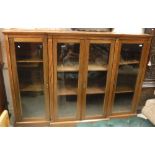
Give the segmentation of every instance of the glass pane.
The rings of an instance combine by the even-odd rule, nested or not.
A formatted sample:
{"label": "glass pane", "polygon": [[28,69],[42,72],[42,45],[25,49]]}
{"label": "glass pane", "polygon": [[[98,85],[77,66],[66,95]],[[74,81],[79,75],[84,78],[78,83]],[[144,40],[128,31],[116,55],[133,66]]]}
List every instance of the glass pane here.
{"label": "glass pane", "polygon": [[58,91],[57,89],[58,94],[63,95],[73,94],[77,94],[78,82],[78,72],[65,72],[59,73],[58,71],[57,78],[57,83]]}
{"label": "glass pane", "polygon": [[135,86],[136,82],[139,69],[139,65],[137,64],[131,64],[129,65],[120,65],[118,71],[117,84],[116,91],[120,92],[121,91],[134,91]]}
{"label": "glass pane", "polygon": [[58,96],[58,112],[57,114],[59,118],[74,118],[76,117],[76,113],[77,107],[76,109],[77,103],[77,95],[71,95],[65,96],[66,95],[62,96]]}
{"label": "glass pane", "polygon": [[70,66],[74,67],[78,65],[79,65],[79,58],[80,48],[80,44],[78,43],[58,43],[57,48],[57,61],[58,67],[61,66],[59,67]]}
{"label": "glass pane", "polygon": [[57,79],[58,88],[57,92],[58,96],[58,117],[70,117],[72,118],[76,116],[76,112],[77,98],[78,82],[78,72],[65,72],[63,73],[58,73],[58,81]]}
{"label": "glass pane", "polygon": [[103,109],[104,95],[102,94],[90,94],[92,95],[87,95],[86,98],[86,116],[102,116],[103,114]]}
{"label": "glass pane", "polygon": [[15,43],[15,50],[17,62],[17,71],[19,83],[20,95],[22,111],[22,117],[29,117],[27,118],[34,117],[45,117],[46,113],[45,111],[44,96],[44,82],[43,61],[36,61],[32,62],[31,60],[38,60],[43,58],[42,43],[31,43],[25,42],[27,43],[23,43],[19,42],[21,43]]}
{"label": "glass pane", "polygon": [[43,47],[42,43],[36,43],[20,42],[16,42],[15,44],[16,58],[17,60],[30,59],[36,59],[34,60],[38,59],[42,59],[43,57]]}
{"label": "glass pane", "polygon": [[78,87],[79,65],[80,45],[79,43],[58,43],[57,46],[57,96],[57,117],[60,118],[75,118],[77,113],[77,105],[78,91]]}
{"label": "glass pane", "polygon": [[38,92],[30,91],[21,91],[20,96],[21,96],[22,108],[22,113],[23,117],[45,117],[45,110],[44,99],[44,95],[43,91]]}
{"label": "glass pane", "polygon": [[110,44],[97,44],[93,43],[95,44],[90,44],[89,55],[89,65],[103,66],[108,64],[110,49]]}
{"label": "glass pane", "polygon": [[44,82],[43,77],[43,64],[41,63],[17,63],[17,69],[19,82],[20,90],[23,91],[43,91]]}
{"label": "glass pane", "polygon": [[133,96],[133,93],[124,93],[120,94],[115,94],[115,98],[114,102],[113,109],[112,108],[113,113],[129,112],[131,111],[131,104]]}
{"label": "glass pane", "polygon": [[123,44],[121,50],[121,56],[120,60],[122,63],[126,61],[140,61],[141,54],[143,46],[143,44]]}
{"label": "glass pane", "polygon": [[107,72],[97,71],[89,71],[88,74],[87,89],[89,92],[90,88],[94,93],[99,90],[103,93],[105,90],[106,84],[106,80]]}

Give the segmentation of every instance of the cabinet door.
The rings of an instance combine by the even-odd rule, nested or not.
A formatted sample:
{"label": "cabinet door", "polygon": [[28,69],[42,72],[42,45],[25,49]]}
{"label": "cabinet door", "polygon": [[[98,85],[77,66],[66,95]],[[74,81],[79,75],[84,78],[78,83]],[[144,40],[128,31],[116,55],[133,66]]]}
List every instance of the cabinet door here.
{"label": "cabinet door", "polygon": [[106,109],[108,97],[110,79],[112,67],[112,63],[114,48],[114,44],[115,40],[109,40],[103,39],[105,40],[87,40],[86,47],[85,59],[83,64],[85,65],[84,71],[84,75],[83,90],[83,102],[82,115],[83,119],[96,118],[101,118],[105,117],[106,113]]}
{"label": "cabinet door", "polygon": [[142,84],[142,80],[144,76],[144,70],[148,54],[148,51],[146,51],[147,43],[146,41],[134,40],[135,41],[129,40],[122,40],[117,42],[116,47],[117,50],[115,51],[116,53],[114,57],[113,71],[112,82],[111,82],[113,90],[112,104],[111,109],[110,115],[116,115],[123,114],[134,113],[134,109],[136,104],[137,104],[137,100],[139,95]]}
{"label": "cabinet door", "polygon": [[47,76],[48,72],[47,47],[47,43],[46,39],[42,38],[10,38],[10,50],[12,66],[15,95],[16,97],[16,106],[18,112],[17,121],[28,120],[32,119],[41,120],[48,120],[49,118],[49,113],[48,92],[48,80]]}
{"label": "cabinet door", "polygon": [[79,40],[58,39],[54,39],[53,46],[53,54],[54,74],[54,111],[55,121],[62,120],[60,121],[69,120],[74,120],[79,119],[80,115],[80,106],[81,94],[80,96],[81,90],[81,62],[82,46],[83,42]]}

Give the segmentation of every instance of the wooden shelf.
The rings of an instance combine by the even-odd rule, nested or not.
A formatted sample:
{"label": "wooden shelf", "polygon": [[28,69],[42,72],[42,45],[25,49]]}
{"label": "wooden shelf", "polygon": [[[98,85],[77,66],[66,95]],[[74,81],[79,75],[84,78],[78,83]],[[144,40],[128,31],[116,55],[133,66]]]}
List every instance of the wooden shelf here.
{"label": "wooden shelf", "polygon": [[122,61],[121,60],[120,65],[122,65],[135,64],[139,64],[141,62],[137,60],[132,60],[130,61]]}
{"label": "wooden shelf", "polygon": [[17,63],[43,63],[43,60],[41,59],[26,59],[22,60],[17,60]]}
{"label": "wooden shelf", "polygon": [[[57,92],[58,92],[58,95],[77,95],[78,94],[77,90],[79,89],[72,87],[67,86],[69,87],[61,88],[59,88]],[[86,94],[101,94],[105,93],[105,88],[97,87],[91,87],[86,89]]]}
{"label": "wooden shelf", "polygon": [[105,66],[93,64],[89,64],[88,67],[88,71],[107,71],[107,66],[105,64]]}
{"label": "wooden shelf", "polygon": [[77,66],[57,66],[57,71],[60,72],[75,72],[79,71],[79,65],[75,65]]}
{"label": "wooden shelf", "polygon": [[88,87],[86,90],[86,94],[101,94],[105,93],[105,88],[99,87]]}
{"label": "wooden shelf", "polygon": [[57,92],[59,96],[60,95],[77,95],[77,91],[78,89],[73,87],[67,86],[68,87],[60,88],[59,88]]}
{"label": "wooden shelf", "polygon": [[43,84],[37,83],[33,83],[35,84],[20,84],[20,91],[24,92],[29,91],[35,91],[33,92],[37,91],[35,92],[43,91],[44,87]]}
{"label": "wooden shelf", "polygon": [[121,93],[134,92],[134,88],[133,88],[130,86],[120,86],[116,88],[116,92],[114,93]]}

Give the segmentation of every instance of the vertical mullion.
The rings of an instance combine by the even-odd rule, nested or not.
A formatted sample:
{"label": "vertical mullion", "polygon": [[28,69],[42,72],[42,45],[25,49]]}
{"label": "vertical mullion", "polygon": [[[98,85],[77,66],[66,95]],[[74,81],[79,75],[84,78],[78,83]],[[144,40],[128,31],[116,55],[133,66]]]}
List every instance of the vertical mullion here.
{"label": "vertical mullion", "polygon": [[44,89],[45,95],[45,99],[44,103],[45,101],[44,105],[45,103],[46,115],[46,119],[49,120],[49,111],[50,113],[49,104],[49,90],[48,92],[49,88],[49,84],[48,71],[48,64],[49,60],[48,62],[47,51],[47,39],[45,36],[43,39],[43,43],[42,41],[43,45],[43,67],[44,81]]}

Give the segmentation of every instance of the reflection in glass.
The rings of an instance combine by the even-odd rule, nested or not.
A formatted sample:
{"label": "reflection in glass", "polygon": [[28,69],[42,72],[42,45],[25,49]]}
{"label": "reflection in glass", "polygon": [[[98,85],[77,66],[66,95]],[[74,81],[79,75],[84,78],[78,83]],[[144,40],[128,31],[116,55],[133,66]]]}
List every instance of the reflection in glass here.
{"label": "reflection in glass", "polygon": [[102,116],[103,114],[103,109],[104,95],[102,94],[90,94],[92,95],[87,95],[86,98],[86,116]]}
{"label": "reflection in glass", "polygon": [[16,59],[19,60],[30,59],[35,60],[42,59],[43,57],[43,47],[42,43],[37,43],[21,42],[17,42],[15,43]]}
{"label": "reflection in glass", "polygon": [[76,109],[77,101],[77,95],[70,95],[66,96],[58,96],[58,112],[57,114],[59,118],[74,118],[76,117],[76,113],[77,107]]}
{"label": "reflection in glass", "polygon": [[90,71],[89,70],[88,75],[87,79],[88,77],[87,88],[93,87],[96,88],[98,87],[103,88],[105,88],[106,84],[106,80],[107,72],[99,71]]}
{"label": "reflection in glass", "polygon": [[118,70],[117,85],[116,89],[119,91],[120,90],[125,91],[129,90],[133,90],[134,92],[134,88],[136,83],[139,67],[139,65],[137,64],[133,64],[129,65],[120,65]]}
{"label": "reflection in glass", "polygon": [[57,48],[57,60],[58,66],[75,66],[79,65],[79,60],[80,44],[78,43],[58,43]]}
{"label": "reflection in glass", "polygon": [[121,61],[120,59],[121,62],[128,61],[140,61],[140,59],[143,47],[143,44],[123,44],[121,50]]}
{"label": "reflection in glass", "polygon": [[58,92],[59,93],[62,89],[67,92],[68,91],[73,89],[77,89],[78,87],[78,72],[65,72],[61,73],[58,73],[57,76]]}
{"label": "reflection in glass", "polygon": [[131,105],[133,97],[133,93],[121,93],[119,94],[115,94],[114,104],[113,107],[112,112],[115,113],[130,112],[131,110]]}
{"label": "reflection in glass", "polygon": [[110,44],[90,44],[89,57],[89,65],[92,65],[103,66],[108,64],[109,55],[110,51]]}
{"label": "reflection in glass", "polygon": [[21,97],[22,109],[22,113],[23,117],[28,117],[26,118],[33,117],[43,117],[41,118],[45,117],[46,113],[45,110],[44,99],[44,95],[43,91],[38,92],[30,91],[21,91],[20,95]]}
{"label": "reflection in glass", "polygon": [[17,63],[17,67],[18,75],[20,90],[23,91],[43,91],[43,82],[44,84],[43,75],[43,64],[41,63]]}

